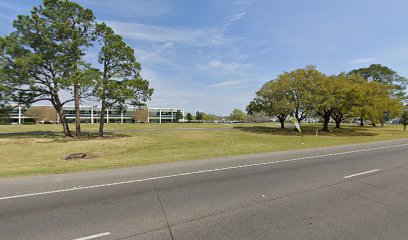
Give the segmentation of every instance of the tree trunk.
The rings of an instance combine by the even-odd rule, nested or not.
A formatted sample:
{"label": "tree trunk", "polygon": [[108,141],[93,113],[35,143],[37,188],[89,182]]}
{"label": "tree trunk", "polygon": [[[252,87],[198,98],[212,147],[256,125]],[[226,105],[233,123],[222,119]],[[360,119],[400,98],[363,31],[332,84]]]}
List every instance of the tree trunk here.
{"label": "tree trunk", "polygon": [[63,106],[61,103],[57,94],[56,93],[54,98],[52,102],[51,100],[51,102],[59,117],[59,121],[62,125],[63,127],[64,135],[67,137],[73,137],[70,130],[68,123],[68,122],[64,113]]}
{"label": "tree trunk", "polygon": [[328,128],[329,122],[329,120],[328,119],[324,119],[324,121],[322,131],[329,131],[329,126]]}
{"label": "tree trunk", "polygon": [[281,128],[285,128],[285,120],[279,120],[281,123]]}
{"label": "tree trunk", "polygon": [[59,116],[60,120],[61,123],[63,127],[64,135],[68,137],[73,137],[70,131],[69,126],[67,120],[63,111],[63,108],[60,108],[58,111]]}
{"label": "tree trunk", "polygon": [[381,120],[381,127],[384,127],[385,121],[383,117]]}
{"label": "tree trunk", "polygon": [[102,137],[104,136],[104,126],[106,107],[105,99],[103,98],[101,102],[102,103],[101,108],[100,120],[99,129],[99,136]]}
{"label": "tree trunk", "polygon": [[338,129],[340,129],[341,120],[335,119],[336,127]]}
{"label": "tree trunk", "polygon": [[360,126],[363,127],[364,125],[364,119],[362,118],[360,118]]}
{"label": "tree trunk", "polygon": [[74,90],[75,108],[75,122],[76,130],[75,134],[78,139],[81,135],[80,122],[80,101],[79,90],[79,86],[78,82],[75,82],[74,86]]}
{"label": "tree trunk", "polygon": [[322,115],[323,119],[324,123],[323,121],[323,126],[322,131],[329,131],[329,127],[330,115],[329,113],[324,113],[326,114]]}
{"label": "tree trunk", "polygon": [[403,126],[403,130],[406,131],[406,126],[408,126],[404,124]]}
{"label": "tree trunk", "polygon": [[335,122],[336,126],[335,128],[340,129],[340,127],[342,120],[344,120],[345,119],[343,114],[336,114],[334,113],[331,115]]}
{"label": "tree trunk", "polygon": [[372,127],[376,127],[377,126],[376,123],[373,122],[372,125]]}
{"label": "tree trunk", "polygon": [[281,129],[284,129],[285,127],[285,119],[279,119],[281,127]]}
{"label": "tree trunk", "polygon": [[275,116],[277,117],[280,123],[281,129],[284,129],[285,127],[285,122],[287,115],[279,115]]}

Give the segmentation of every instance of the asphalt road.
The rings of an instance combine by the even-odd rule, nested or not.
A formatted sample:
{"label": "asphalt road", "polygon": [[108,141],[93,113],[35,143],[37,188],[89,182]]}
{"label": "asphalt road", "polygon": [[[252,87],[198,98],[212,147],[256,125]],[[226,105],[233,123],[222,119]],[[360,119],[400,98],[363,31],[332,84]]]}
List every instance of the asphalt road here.
{"label": "asphalt road", "polygon": [[408,139],[337,147],[252,155],[121,169],[80,173],[0,180],[0,239],[65,239],[69,240],[108,239],[234,239],[382,239],[408,239]]}

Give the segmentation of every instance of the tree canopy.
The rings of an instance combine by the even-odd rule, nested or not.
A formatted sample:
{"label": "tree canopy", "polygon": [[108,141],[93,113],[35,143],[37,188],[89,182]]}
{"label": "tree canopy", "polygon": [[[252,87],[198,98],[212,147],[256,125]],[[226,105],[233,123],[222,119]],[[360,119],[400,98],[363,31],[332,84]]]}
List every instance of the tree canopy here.
{"label": "tree canopy", "polygon": [[241,122],[246,120],[247,119],[247,115],[241,110],[239,109],[235,109],[231,112],[230,116],[230,120],[235,121],[241,121]]}
{"label": "tree canopy", "polygon": [[[86,93],[101,100],[102,108],[111,107],[124,109],[128,105],[142,106],[152,95],[153,89],[149,87],[149,82],[141,77],[140,72],[141,68],[135,57],[134,50],[124,42],[121,36],[114,33],[112,29],[104,23],[97,23],[94,15],[90,9],[83,8],[80,4],[67,0],[44,0],[40,6],[34,7],[29,15],[20,15],[13,23],[15,31],[6,36],[0,38],[0,105],[14,103],[28,105],[41,101],[50,101],[58,114],[66,136],[72,136],[63,109],[65,104],[75,101],[76,123],[76,137],[80,136],[79,104],[82,96]],[[84,60],[88,50],[92,46],[101,49],[97,60],[103,67],[94,66]],[[103,120],[101,118],[100,135],[103,136]]]}
{"label": "tree canopy", "polygon": [[153,89],[149,88],[149,82],[140,76],[140,63],[136,61],[134,50],[124,42],[121,36],[114,33],[114,31],[104,23],[96,25],[96,31],[101,48],[98,57],[98,61],[102,66],[94,88],[93,95],[100,99],[101,103],[101,109],[99,135],[103,137],[104,129],[104,121],[106,108],[110,108],[125,109],[127,104],[140,106],[152,96]]}
{"label": "tree canopy", "polygon": [[406,90],[408,85],[408,79],[397,74],[397,72],[388,67],[384,66],[380,64],[371,64],[369,67],[356,69],[349,72],[349,74],[359,74],[365,79],[370,82],[373,81],[386,85],[390,86],[390,90],[395,97],[402,99],[407,99],[407,94]]}
{"label": "tree canopy", "polygon": [[95,18],[91,10],[84,8],[75,2],[58,0],[44,0],[43,4],[34,8],[29,15],[21,15],[13,22],[13,26],[16,30],[10,34],[0,38],[0,74],[2,86],[7,86],[7,92],[1,95],[6,96],[10,101],[27,105],[40,101],[50,101],[59,115],[64,128],[65,135],[71,136],[63,111],[63,105],[74,100],[72,98],[64,99],[61,95],[61,91],[72,91],[75,83],[79,83],[74,76],[78,76],[79,66],[87,48],[91,45],[93,26]]}
{"label": "tree canopy", "polygon": [[374,124],[384,121],[384,112],[388,118],[398,117],[402,109],[401,98],[397,97],[392,90],[397,88],[395,86],[383,81],[379,81],[375,80],[369,81],[357,72],[328,76],[320,72],[313,66],[308,66],[302,68],[280,74],[277,78],[266,83],[256,93],[256,97],[251,101],[247,107],[248,114],[264,113],[271,117],[277,117],[281,123],[281,127],[284,128],[285,119],[290,115],[294,116],[300,123],[308,117],[319,117],[323,123],[323,131],[328,131],[328,125],[332,118],[336,123],[336,127],[340,128],[341,122],[349,118],[356,117],[364,118],[371,121]]}
{"label": "tree canopy", "polygon": [[190,123],[193,119],[193,117],[191,113],[187,113],[186,116],[186,118]]}

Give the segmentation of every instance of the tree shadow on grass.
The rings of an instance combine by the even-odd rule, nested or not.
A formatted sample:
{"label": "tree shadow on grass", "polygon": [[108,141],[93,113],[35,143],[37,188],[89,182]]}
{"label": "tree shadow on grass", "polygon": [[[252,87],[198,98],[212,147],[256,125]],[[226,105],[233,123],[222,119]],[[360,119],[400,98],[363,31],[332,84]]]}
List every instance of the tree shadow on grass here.
{"label": "tree shadow on grass", "polygon": [[[358,127],[354,126],[348,126],[344,128],[337,129],[333,128],[328,132],[321,131],[321,127],[313,126],[302,126],[302,132],[306,135],[316,135],[317,131],[319,136],[337,136],[341,137],[360,136],[373,136],[380,135],[372,132],[369,132],[367,128]],[[236,129],[247,132],[261,134],[277,135],[290,136],[295,135],[299,135],[298,131],[293,127],[288,127],[283,129],[276,127],[255,126],[247,127],[237,126],[233,128]]]}
{"label": "tree shadow on grass", "polygon": [[[27,132],[1,133],[0,134],[0,139],[14,139],[12,140],[21,139],[42,139],[49,140],[49,142],[64,143],[70,141],[83,141],[99,139],[101,140],[106,139],[116,139],[126,137],[130,137],[130,135],[125,134],[121,133],[105,132],[103,138],[100,138],[97,132],[81,132],[81,138],[78,139],[74,138],[65,137],[63,132],[51,131],[29,131]],[[75,134],[72,132],[73,136]]]}
{"label": "tree shadow on grass", "polygon": [[104,136],[103,138],[99,137],[99,133],[97,132],[81,132],[81,138],[78,140],[84,140],[88,139],[90,140],[101,139],[99,140],[108,139],[117,139],[126,137],[130,137],[132,136],[127,134],[116,132],[111,132],[107,131],[109,132],[104,132]]}

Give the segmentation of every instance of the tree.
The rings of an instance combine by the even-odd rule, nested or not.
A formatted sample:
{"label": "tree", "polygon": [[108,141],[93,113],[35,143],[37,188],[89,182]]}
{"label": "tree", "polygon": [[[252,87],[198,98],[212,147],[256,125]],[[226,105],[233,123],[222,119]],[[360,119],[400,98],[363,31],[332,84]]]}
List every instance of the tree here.
{"label": "tree", "polygon": [[212,121],[216,120],[217,117],[213,114],[200,113],[202,114],[202,120],[207,121]]}
{"label": "tree", "polygon": [[40,101],[50,101],[59,115],[66,136],[72,136],[62,108],[67,103],[73,101],[72,97],[65,100],[61,95],[61,91],[68,91],[73,87],[78,94],[79,80],[72,77],[78,70],[78,63],[84,55],[85,49],[89,46],[90,32],[94,17],[91,10],[85,9],[76,3],[65,0],[44,0],[43,5],[33,8],[30,15],[21,15],[12,23],[16,31],[0,39],[0,74],[2,83],[0,85],[9,87],[6,94],[12,102],[28,105]]}
{"label": "tree", "polygon": [[316,97],[314,96],[316,93],[316,80],[325,76],[317,70],[315,66],[306,66],[305,68],[301,68],[290,72],[285,72],[281,74],[274,80],[272,80],[264,84],[257,94],[256,98],[248,105],[247,110],[248,114],[264,112],[270,117],[275,116],[278,118],[281,124],[281,128],[284,128],[284,122],[288,115],[292,115],[297,119],[300,124],[313,110],[315,106]]}
{"label": "tree", "polygon": [[177,110],[176,115],[176,119],[178,123],[179,121],[179,120],[183,119],[183,115],[181,111],[179,110]]}
{"label": "tree", "polygon": [[[369,82],[373,81],[385,85],[389,86],[389,90],[392,98],[402,100],[407,100],[407,96],[406,91],[408,84],[408,79],[403,77],[399,75],[393,70],[385,66],[378,64],[373,64],[368,67],[353,70],[348,74],[359,74],[365,78]],[[381,125],[383,126],[385,121],[389,114],[390,113],[384,112],[381,118]]]}
{"label": "tree", "polygon": [[406,131],[406,127],[408,124],[408,105],[406,106],[405,106],[401,115],[401,123],[403,126],[404,131]]}
{"label": "tree", "polygon": [[285,72],[278,77],[282,81],[288,86],[288,91],[286,92],[288,101],[292,106],[292,114],[298,121],[300,123],[313,111],[314,103],[314,98],[313,94],[315,94],[316,90],[314,87],[316,79],[323,77],[323,74],[317,70],[315,66],[307,66],[304,68],[297,69],[291,72]]}
{"label": "tree", "polygon": [[81,62],[82,66],[75,71],[72,77],[74,83],[73,90],[75,110],[75,123],[76,127],[75,136],[79,138],[81,134],[80,121],[80,102],[83,97],[89,96],[88,90],[99,77],[99,73],[98,69],[90,68],[88,64],[82,63]]}
{"label": "tree", "polygon": [[107,108],[118,108],[122,110],[126,108],[126,104],[130,104],[136,106],[141,106],[150,98],[153,93],[153,89],[149,87],[149,82],[140,76],[141,65],[136,61],[133,49],[125,43],[120,35],[115,34],[113,30],[105,24],[97,24],[96,29],[101,47],[99,54],[98,60],[102,67],[102,71],[96,82],[95,87],[93,92],[95,96],[101,100],[101,110],[99,131],[99,135],[103,138],[104,130],[104,125],[105,113]]}
{"label": "tree", "polygon": [[400,101],[391,97],[389,89],[391,87],[374,81],[370,82],[366,82],[364,86],[364,100],[363,104],[356,107],[356,111],[361,118],[367,119],[371,121],[373,127],[377,125],[375,124],[382,122],[384,119],[384,113],[386,112],[389,117],[395,117],[400,115],[402,109],[402,105]]}
{"label": "tree", "polygon": [[0,106],[0,125],[4,125],[11,124],[11,120],[8,110],[8,108],[4,106]]}
{"label": "tree", "polygon": [[373,81],[390,86],[393,93],[395,97],[402,98],[406,98],[406,94],[405,90],[408,85],[408,79],[405,78],[397,74],[397,72],[387,67],[380,64],[372,64],[366,68],[361,68],[350,71],[349,75],[350,74],[359,74],[365,78],[369,82]]}
{"label": "tree", "polygon": [[313,108],[317,115],[323,119],[323,126],[322,131],[328,131],[329,129],[328,127],[330,119],[335,108],[336,102],[337,93],[339,90],[337,82],[338,78],[334,76],[327,77],[322,75],[315,79],[313,86]]}
{"label": "tree", "polygon": [[289,97],[290,87],[287,81],[283,80],[280,75],[276,80],[272,80],[264,84],[261,88],[256,94],[257,96],[249,104],[246,109],[249,115],[253,116],[256,114],[263,113],[270,117],[277,117],[281,124],[281,128],[285,128],[284,124],[286,119],[293,111],[294,105],[289,101]]}
{"label": "tree", "polygon": [[[91,10],[85,9],[78,4],[73,4],[69,1],[51,0],[45,0],[47,1],[54,2],[56,8],[50,11],[51,14],[56,14],[55,20],[59,22],[65,21],[65,24],[56,24],[58,34],[62,36],[60,40],[63,44],[63,49],[67,55],[66,60],[70,63],[71,79],[70,79],[73,89],[75,109],[75,114],[76,118],[75,122],[76,128],[76,137],[80,137],[81,132],[80,127],[80,109],[81,88],[88,86],[93,82],[89,79],[94,75],[87,76],[88,73],[94,73],[91,71],[87,71],[87,64],[82,59],[85,54],[86,48],[92,46],[92,42],[95,37],[94,32],[95,18]],[[81,69],[81,66],[86,68]]]}
{"label": "tree", "polygon": [[203,120],[203,113],[198,111],[196,113],[196,117],[195,117],[197,121],[199,121]]}
{"label": "tree", "polygon": [[247,115],[241,110],[239,109],[235,109],[231,112],[230,117],[230,119],[233,121],[239,121],[241,122],[246,120],[247,119]]}
{"label": "tree", "polygon": [[[2,73],[0,68],[0,71],[0,109],[5,108],[8,103],[8,99],[10,99],[10,97],[6,95],[11,91],[9,91],[9,87],[7,85],[3,85],[4,83],[1,79],[5,78],[3,77],[1,73]],[[1,51],[1,39],[0,37],[0,52]],[[0,67],[2,66],[2,63],[0,62],[0,63]],[[0,61],[3,59],[0,57],[0,60]],[[1,56],[2,55],[1,52],[0,53],[0,56]]]}
{"label": "tree", "polygon": [[343,73],[335,77],[334,82],[332,82],[337,90],[336,92],[335,101],[334,107],[331,115],[336,124],[336,128],[340,128],[341,122],[347,119],[355,116],[358,109],[366,104],[366,94],[365,96],[366,81],[359,74],[355,74],[347,75]]}
{"label": "tree", "polygon": [[189,122],[191,122],[193,119],[193,117],[191,113],[187,113],[186,118],[188,121]]}

